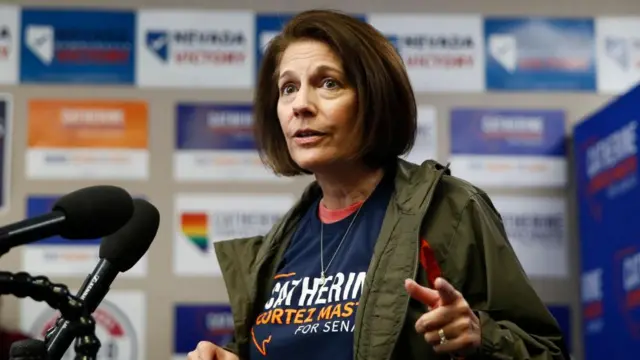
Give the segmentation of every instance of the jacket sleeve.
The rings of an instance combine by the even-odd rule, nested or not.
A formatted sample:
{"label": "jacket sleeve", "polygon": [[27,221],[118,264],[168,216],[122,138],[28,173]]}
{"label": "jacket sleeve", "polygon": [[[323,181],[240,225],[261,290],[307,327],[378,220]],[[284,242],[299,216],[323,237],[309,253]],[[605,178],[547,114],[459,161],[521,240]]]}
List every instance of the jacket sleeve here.
{"label": "jacket sleeve", "polygon": [[569,355],[559,326],[531,285],[508,239],[500,216],[487,195],[482,193],[471,196],[460,215],[452,240],[448,256],[453,257],[459,279],[453,279],[452,285],[459,289],[480,319],[482,343],[477,358],[482,359],[545,360],[569,360]]}

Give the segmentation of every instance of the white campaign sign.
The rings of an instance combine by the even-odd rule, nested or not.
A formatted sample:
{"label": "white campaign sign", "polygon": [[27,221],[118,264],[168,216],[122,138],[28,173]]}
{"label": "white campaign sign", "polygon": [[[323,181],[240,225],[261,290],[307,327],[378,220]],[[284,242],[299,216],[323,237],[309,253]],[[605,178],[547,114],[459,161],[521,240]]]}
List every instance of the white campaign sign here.
{"label": "white campaign sign", "polygon": [[419,165],[423,162],[430,159],[437,160],[438,158],[438,145],[436,108],[432,106],[418,106],[418,130],[414,146],[410,153],[405,156],[406,160]]}
{"label": "white campaign sign", "polygon": [[20,45],[20,12],[18,7],[5,5],[0,4],[0,84],[16,84],[18,80],[18,69]]}
{"label": "white campaign sign", "polygon": [[292,207],[296,199],[291,195],[235,194],[188,194],[176,194],[175,201],[175,211],[174,262],[174,271],[177,275],[186,276],[217,276],[221,274],[218,262],[213,247],[213,242],[253,236],[265,235],[280,218]]}
{"label": "white campaign sign", "polygon": [[[145,350],[145,336],[146,310],[144,293],[140,291],[111,290],[93,314],[96,325],[95,333],[102,344],[98,354],[97,360],[135,360],[146,359]],[[53,326],[60,314],[51,308],[44,302],[37,302],[28,298],[20,301],[21,330],[37,339],[43,339],[45,332]],[[73,360],[75,355],[74,345],[72,344],[61,360]],[[76,290],[71,290],[74,295]]]}
{"label": "white campaign sign", "polygon": [[560,197],[506,196],[492,197],[492,201],[502,217],[509,240],[528,277],[536,277],[565,278],[569,275],[566,212],[566,201]]}
{"label": "white campaign sign", "polygon": [[439,91],[448,92],[479,92],[484,90],[485,68],[483,28],[481,16],[453,15],[376,14],[370,14],[367,21],[384,34],[393,43],[403,59],[414,89],[419,92]]}
{"label": "white campaign sign", "polygon": [[255,22],[252,12],[197,10],[145,10],[140,11],[138,16],[137,39],[138,49],[136,61],[137,82],[140,87],[184,87],[207,88],[226,88],[230,89],[249,88],[253,85],[255,36]]}
{"label": "white campaign sign", "polygon": [[604,17],[596,19],[597,75],[597,85],[599,93],[622,94],[640,81],[640,17]]}

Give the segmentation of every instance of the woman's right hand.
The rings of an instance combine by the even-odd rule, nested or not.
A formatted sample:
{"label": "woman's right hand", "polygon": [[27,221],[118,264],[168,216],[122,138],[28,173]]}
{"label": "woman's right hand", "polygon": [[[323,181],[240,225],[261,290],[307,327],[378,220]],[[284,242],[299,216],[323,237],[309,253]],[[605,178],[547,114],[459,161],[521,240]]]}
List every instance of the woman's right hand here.
{"label": "woman's right hand", "polygon": [[195,349],[188,354],[187,360],[239,360],[239,358],[234,354],[223,349],[223,348],[216,345],[210,342],[204,341],[200,341]]}

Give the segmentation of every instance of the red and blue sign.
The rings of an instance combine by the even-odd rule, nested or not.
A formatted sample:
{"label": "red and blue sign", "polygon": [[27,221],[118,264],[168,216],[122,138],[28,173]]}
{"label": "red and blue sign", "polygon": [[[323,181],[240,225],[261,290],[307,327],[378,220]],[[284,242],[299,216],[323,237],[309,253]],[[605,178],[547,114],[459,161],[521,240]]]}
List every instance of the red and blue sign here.
{"label": "red and blue sign", "polygon": [[576,156],[578,212],[582,275],[581,287],[585,360],[613,358],[628,358],[640,345],[640,232],[638,226],[640,207],[640,196],[638,160],[638,148],[640,109],[640,87],[636,87],[576,126],[574,136],[574,152]]}
{"label": "red and blue sign", "polygon": [[201,341],[208,341],[220,346],[225,346],[232,340],[234,333],[234,323],[232,313],[229,305],[215,304],[178,304],[174,310],[174,354],[186,354],[196,348],[197,344]]}
{"label": "red and blue sign", "polygon": [[596,64],[595,27],[593,19],[525,18],[490,17],[485,19],[486,86],[487,90],[506,91],[514,90],[523,91],[596,91]]}
{"label": "red and blue sign", "polygon": [[134,11],[63,10],[42,8],[26,8],[22,10],[21,30],[22,38],[20,56],[20,82],[25,83],[71,83],[94,84],[125,84],[130,85],[135,83],[135,54],[136,50],[135,33],[136,20]]}
{"label": "red and blue sign", "polygon": [[253,134],[253,127],[252,106],[243,104],[206,104],[184,103],[178,105],[176,111],[176,149],[181,150],[223,150],[246,151],[255,151],[256,147]]}

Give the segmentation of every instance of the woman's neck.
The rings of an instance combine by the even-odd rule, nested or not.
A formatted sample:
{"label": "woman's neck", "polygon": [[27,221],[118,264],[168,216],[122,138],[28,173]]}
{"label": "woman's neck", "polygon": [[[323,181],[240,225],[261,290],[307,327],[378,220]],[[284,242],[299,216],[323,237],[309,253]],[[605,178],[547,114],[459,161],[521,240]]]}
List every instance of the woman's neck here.
{"label": "woman's neck", "polygon": [[351,166],[342,170],[333,171],[330,173],[315,174],[316,180],[323,192],[322,205],[329,209],[343,209],[355,203],[364,201],[370,196],[384,175],[383,169],[369,169],[363,166]]}

